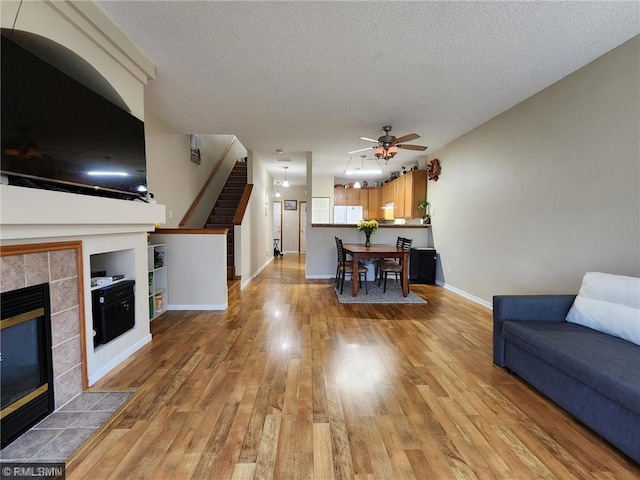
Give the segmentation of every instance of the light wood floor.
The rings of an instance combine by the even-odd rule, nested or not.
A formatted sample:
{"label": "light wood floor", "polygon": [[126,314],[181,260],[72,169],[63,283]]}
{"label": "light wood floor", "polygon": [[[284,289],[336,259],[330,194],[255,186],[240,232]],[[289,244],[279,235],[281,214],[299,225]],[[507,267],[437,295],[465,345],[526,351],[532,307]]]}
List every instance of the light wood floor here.
{"label": "light wood floor", "polygon": [[492,364],[491,312],[437,286],[413,285],[412,290],[428,299],[428,305],[339,305],[328,281],[305,281],[303,256],[287,255],[268,266],[243,292],[233,289],[226,312],[168,312],[152,322],[153,341],[98,384],[94,389],[137,389],[137,395],[106,428],[86,444],[67,466],[68,479],[396,479],[640,479],[640,467],[518,379]]}

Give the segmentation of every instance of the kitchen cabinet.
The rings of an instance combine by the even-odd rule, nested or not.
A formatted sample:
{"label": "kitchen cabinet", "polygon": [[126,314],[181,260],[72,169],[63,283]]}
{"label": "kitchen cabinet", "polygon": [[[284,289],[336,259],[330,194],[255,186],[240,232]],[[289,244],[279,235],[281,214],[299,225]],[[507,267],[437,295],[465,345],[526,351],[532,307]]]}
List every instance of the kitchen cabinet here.
{"label": "kitchen cabinet", "polygon": [[383,218],[383,213],[381,209],[381,188],[370,188],[366,190],[368,198],[368,207],[365,211],[365,217],[371,219],[379,219]]}
{"label": "kitchen cabinet", "polygon": [[418,210],[417,207],[420,202],[426,199],[427,195],[427,170],[415,170],[405,175],[402,176],[405,177],[404,196],[404,207],[403,216],[406,218],[422,218],[425,213]]}
{"label": "kitchen cabinet", "polygon": [[391,185],[393,185],[393,189],[394,215],[395,218],[406,218],[405,211],[406,196],[405,193],[407,175],[404,175],[391,182]]}
{"label": "kitchen cabinet", "polygon": [[[366,189],[342,188],[334,188],[334,205],[339,206],[356,205],[360,205],[364,207],[368,204],[368,198],[366,194]],[[365,195],[362,195],[362,192],[365,192]]]}
{"label": "kitchen cabinet", "polygon": [[362,206],[365,218],[383,219],[384,215],[381,207],[393,201],[394,207],[394,218],[422,218],[423,213],[417,209],[417,205],[427,197],[427,170],[414,170],[384,184],[381,188],[356,189],[350,188],[334,188],[334,206],[347,206],[358,205]]}

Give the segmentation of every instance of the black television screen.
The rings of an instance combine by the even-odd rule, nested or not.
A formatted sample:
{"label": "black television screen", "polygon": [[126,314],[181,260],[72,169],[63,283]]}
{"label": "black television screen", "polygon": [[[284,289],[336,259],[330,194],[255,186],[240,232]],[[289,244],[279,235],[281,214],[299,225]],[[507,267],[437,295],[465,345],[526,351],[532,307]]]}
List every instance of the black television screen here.
{"label": "black television screen", "polygon": [[[10,184],[121,198],[140,198],[146,195],[146,172],[144,123],[133,115],[5,36],[3,30],[2,43],[1,116],[1,139],[2,145],[1,172],[9,178]],[[57,51],[50,46],[69,51],[63,47],[45,39],[49,53]]]}

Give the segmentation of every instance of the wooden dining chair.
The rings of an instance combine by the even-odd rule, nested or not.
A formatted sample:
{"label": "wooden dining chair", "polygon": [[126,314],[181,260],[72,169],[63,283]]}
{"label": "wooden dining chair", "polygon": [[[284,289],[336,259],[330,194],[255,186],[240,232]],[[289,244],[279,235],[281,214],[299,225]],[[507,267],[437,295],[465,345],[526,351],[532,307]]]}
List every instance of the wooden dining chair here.
{"label": "wooden dining chair", "polygon": [[[398,259],[394,258],[380,258],[375,261],[375,272],[374,270],[375,275],[374,280],[379,278],[380,269],[379,268],[380,265],[386,262],[391,262],[398,263]],[[404,238],[400,236],[397,236],[396,247],[401,249]],[[378,283],[380,286],[380,281]],[[397,275],[396,278],[397,281]],[[380,279],[381,281],[381,276]]]}
{"label": "wooden dining chair", "polygon": [[356,281],[354,274],[354,268],[355,268],[359,284],[361,287],[364,279],[365,291],[368,295],[368,289],[366,279],[368,268],[359,261],[356,268],[354,264],[353,260],[347,260],[345,251],[343,245],[342,239],[335,237],[337,253],[336,289],[339,281],[340,285],[340,294],[342,294],[346,275],[351,275],[352,281]]}
{"label": "wooden dining chair", "polygon": [[[379,278],[378,285],[379,287],[383,277],[384,277],[384,284],[383,293],[386,293],[387,278],[389,273],[395,273],[397,282],[398,275],[400,275],[401,286],[403,283],[402,271],[403,265],[403,259],[395,259],[391,260],[385,260],[380,262],[378,266],[379,272]],[[404,251],[411,251],[412,239],[402,238],[400,246]],[[407,287],[409,287],[408,283]]]}

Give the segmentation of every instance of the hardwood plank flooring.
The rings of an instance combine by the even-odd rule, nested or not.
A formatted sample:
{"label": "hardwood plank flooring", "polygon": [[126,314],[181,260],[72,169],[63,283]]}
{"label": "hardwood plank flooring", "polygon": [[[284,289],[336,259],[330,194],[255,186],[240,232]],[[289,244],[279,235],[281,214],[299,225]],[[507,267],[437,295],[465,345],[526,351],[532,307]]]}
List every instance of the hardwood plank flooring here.
{"label": "hardwood plank flooring", "polygon": [[375,479],[640,479],[640,467],[526,384],[492,364],[492,312],[434,285],[412,285],[412,291],[429,300],[427,305],[343,305],[338,302],[329,281],[307,281],[304,277],[304,256],[288,255],[273,261],[245,290],[231,289],[226,312],[167,312],[150,324],[154,340],[95,385],[95,389],[136,389],[135,397],[108,426],[92,439],[67,463],[67,479],[312,479],[316,480]]}

